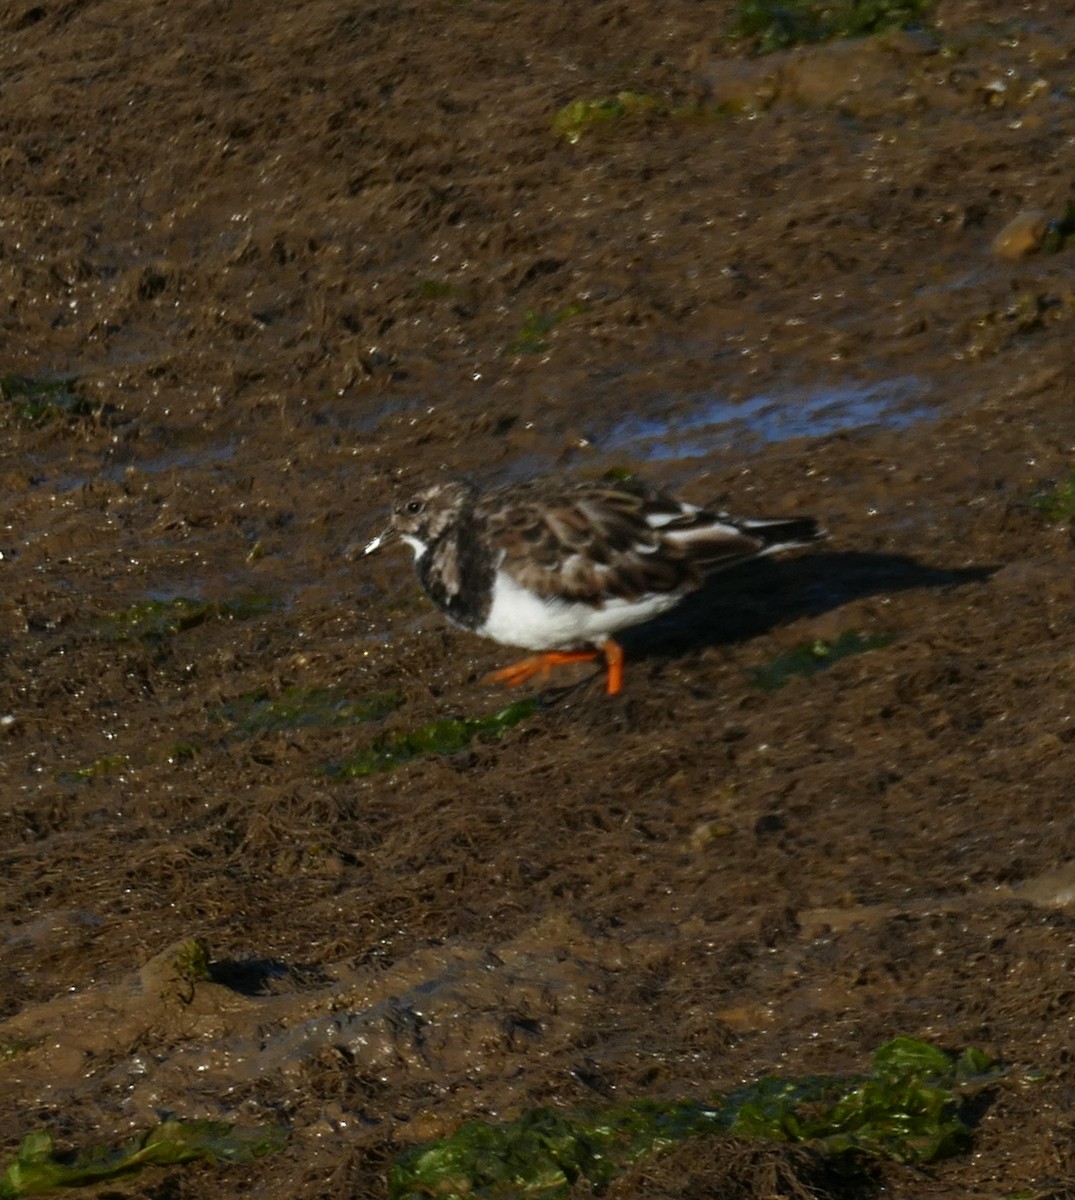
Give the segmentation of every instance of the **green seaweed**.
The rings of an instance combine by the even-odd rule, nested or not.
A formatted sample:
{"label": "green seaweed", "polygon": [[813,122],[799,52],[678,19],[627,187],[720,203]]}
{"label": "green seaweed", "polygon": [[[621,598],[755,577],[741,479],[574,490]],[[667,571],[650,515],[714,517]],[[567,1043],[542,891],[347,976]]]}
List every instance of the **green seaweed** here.
{"label": "green seaweed", "polygon": [[827,669],[842,659],[889,645],[893,639],[890,635],[865,635],[852,631],[846,631],[831,641],[818,639],[800,645],[782,654],[764,666],[749,669],[748,674],[753,684],[763,690],[773,691],[781,689],[796,676],[811,676]]}
{"label": "green seaweed", "polygon": [[958,1116],[957,1092],[999,1077],[993,1061],[972,1047],[956,1058],[930,1044],[899,1037],[876,1051],[871,1074],[858,1080],[836,1077],[818,1077],[791,1081],[769,1076],[730,1100],[740,1105],[728,1130],[734,1136],[808,1143],[827,1154],[857,1153],[904,1163],[929,1163],[959,1152],[968,1142],[970,1129]]}
{"label": "green seaweed", "polygon": [[428,754],[451,754],[463,749],[478,735],[489,734],[498,736],[534,713],[541,704],[535,697],[514,702],[492,714],[476,718],[442,718],[416,730],[388,736],[379,739],[366,749],[326,769],[326,773],[337,778],[359,778],[394,769],[420,756]]}
{"label": "green seaweed", "polygon": [[1068,201],[1063,216],[1050,221],[1040,247],[1041,252],[1047,254],[1055,254],[1067,249],[1069,243],[1075,235],[1075,201]]}
{"label": "green seaweed", "polygon": [[76,379],[71,376],[35,379],[16,374],[0,375],[0,399],[12,405],[10,411],[18,421],[39,427],[58,417],[71,419],[96,416],[101,407],[89,401],[76,390]]}
{"label": "green seaweed", "polygon": [[39,1044],[41,1039],[0,1039],[0,1064],[9,1061],[29,1052]]}
{"label": "green seaweed", "polygon": [[211,618],[246,620],[265,615],[279,607],[279,602],[268,596],[252,593],[217,602],[196,600],[186,597],[177,597],[167,600],[151,600],[139,602],[102,618],[98,624],[99,633],[110,640],[121,641],[137,639],[157,641],[196,627]]}
{"label": "green seaweed", "polygon": [[60,774],[59,781],[66,785],[81,783],[115,774],[127,767],[130,762],[129,756],[124,754],[104,755],[90,764]]}
{"label": "green seaweed", "polygon": [[468,1122],[448,1137],[413,1148],[398,1159],[389,1176],[391,1200],[418,1200],[423,1197],[511,1200],[537,1197],[558,1200],[582,1180],[598,1192],[630,1165],[691,1137],[721,1135],[807,1145],[819,1157],[841,1160],[851,1172],[865,1160],[881,1158],[923,1165],[966,1149],[972,1131],[960,1112],[963,1095],[995,1081],[1002,1073],[985,1054],[970,1048],[958,1057],[910,1038],[898,1038],[876,1051],[870,1075],[845,1077],[765,1078],[724,1098],[668,1101],[639,1100],[605,1107],[558,1111],[539,1107],[508,1123]]}
{"label": "green seaweed", "polygon": [[261,593],[243,593],[237,596],[214,603],[210,607],[213,615],[223,619],[243,621],[265,616],[280,609],[281,603],[277,598]]}
{"label": "green seaweed", "polygon": [[573,144],[579,142],[584,132],[596,125],[619,120],[626,116],[657,112],[666,114],[668,110],[653,95],[620,90],[615,96],[595,99],[581,99],[570,102],[559,110],[553,118],[552,125],[554,132]]}
{"label": "green seaweed", "polygon": [[445,281],[433,279],[423,279],[418,282],[417,289],[419,296],[424,299],[437,299],[446,297],[452,293],[452,285]]}
{"label": "green seaweed", "polygon": [[618,466],[613,466],[602,472],[599,478],[604,482],[626,485],[632,485],[637,481],[641,482],[641,478],[630,468]]}
{"label": "green seaweed", "polygon": [[337,728],[381,719],[400,706],[401,698],[398,693],[385,693],[358,700],[351,700],[337,688],[301,688],[289,688],[274,696],[265,688],[224,703],[210,715],[215,719],[232,722],[239,736],[252,736],[261,733],[300,728]]}
{"label": "green seaweed", "polygon": [[645,497],[651,490],[652,485],[645,479],[629,469],[620,467],[612,467],[601,474],[600,481],[614,485],[617,490],[641,497]]}
{"label": "green seaweed", "polygon": [[211,979],[209,946],[203,938],[194,937],[180,943],[175,949],[173,968],[176,975],[181,979],[191,983],[207,981]]}
{"label": "green seaweed", "polygon": [[127,640],[139,638],[150,640],[157,640],[197,626],[207,618],[211,605],[205,602],[183,597],[179,597],[169,600],[152,600],[140,602],[106,616],[99,623],[99,632],[112,640]]}
{"label": "green seaweed", "polygon": [[508,354],[541,353],[549,348],[550,343],[545,336],[562,321],[586,311],[588,306],[581,304],[571,304],[554,313],[540,314],[533,311],[527,311],[523,327],[518,336],[508,347]]}
{"label": "green seaweed", "polygon": [[165,756],[167,761],[174,764],[194,759],[201,752],[201,747],[193,742],[176,742],[169,748]]}
{"label": "green seaweed", "polygon": [[551,122],[553,132],[573,145],[582,141],[583,134],[601,127],[609,127],[622,119],[647,115],[665,121],[710,121],[733,115],[741,107],[732,103],[706,104],[695,101],[683,104],[674,104],[650,94],[622,91],[610,96],[573,100],[557,111]]}
{"label": "green seaweed", "polygon": [[1075,469],[1072,469],[1066,480],[1049,490],[1040,492],[1031,499],[1031,506],[1048,521],[1055,523],[1075,523]]}
{"label": "green seaweed", "polygon": [[207,1159],[212,1162],[247,1162],[283,1148],[287,1132],[280,1126],[245,1127],[205,1120],[185,1121],[171,1119],[115,1149],[99,1146],[80,1151],[72,1155],[57,1153],[50,1133],[45,1129],[26,1136],[13,1160],[0,1176],[0,1200],[36,1195],[59,1188],[82,1186],[123,1177],[148,1165],[177,1164],[199,1159]]}
{"label": "green seaweed", "polygon": [[747,42],[752,52],[759,55],[801,44],[822,42],[842,38],[862,37],[889,29],[922,25],[933,5],[928,0],[819,0],[740,0],[730,34],[731,39]]}

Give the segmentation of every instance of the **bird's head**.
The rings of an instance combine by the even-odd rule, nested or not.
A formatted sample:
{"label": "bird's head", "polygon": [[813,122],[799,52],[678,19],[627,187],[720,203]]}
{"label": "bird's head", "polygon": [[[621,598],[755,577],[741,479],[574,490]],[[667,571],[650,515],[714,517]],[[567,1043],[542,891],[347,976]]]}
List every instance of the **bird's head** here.
{"label": "bird's head", "polygon": [[370,554],[396,538],[408,543],[418,560],[458,517],[461,511],[473,501],[474,491],[470,485],[459,481],[438,482],[401,498],[394,504],[389,526],[365,547],[364,554]]}

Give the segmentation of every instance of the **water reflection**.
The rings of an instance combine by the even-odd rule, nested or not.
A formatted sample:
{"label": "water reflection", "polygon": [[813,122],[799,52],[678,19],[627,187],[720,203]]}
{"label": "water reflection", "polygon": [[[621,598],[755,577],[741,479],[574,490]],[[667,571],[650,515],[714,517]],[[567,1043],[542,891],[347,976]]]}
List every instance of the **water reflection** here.
{"label": "water reflection", "polygon": [[725,445],[742,446],[745,435],[767,443],[798,437],[817,437],[844,429],[880,424],[890,428],[904,428],[934,415],[934,409],[925,402],[926,386],[917,376],[906,376],[868,384],[852,384],[818,390],[790,389],[779,394],[763,393],[738,402],[716,397],[707,392],[685,397],[665,412],[642,417],[631,416],[615,423],[599,441],[603,449],[625,452],[631,459],[657,461],[703,456]]}

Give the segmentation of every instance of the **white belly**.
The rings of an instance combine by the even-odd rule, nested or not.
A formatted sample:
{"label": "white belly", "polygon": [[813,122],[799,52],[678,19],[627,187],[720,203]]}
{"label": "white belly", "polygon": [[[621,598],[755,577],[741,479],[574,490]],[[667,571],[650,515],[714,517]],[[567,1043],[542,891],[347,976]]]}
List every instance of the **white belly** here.
{"label": "white belly", "polygon": [[607,599],[601,607],[538,596],[518,584],[506,573],[497,571],[491,609],[485,624],[476,631],[500,643],[536,650],[570,649],[599,643],[618,631],[645,622],[675,606],[682,597],[678,594],[652,594],[630,601],[614,598]]}

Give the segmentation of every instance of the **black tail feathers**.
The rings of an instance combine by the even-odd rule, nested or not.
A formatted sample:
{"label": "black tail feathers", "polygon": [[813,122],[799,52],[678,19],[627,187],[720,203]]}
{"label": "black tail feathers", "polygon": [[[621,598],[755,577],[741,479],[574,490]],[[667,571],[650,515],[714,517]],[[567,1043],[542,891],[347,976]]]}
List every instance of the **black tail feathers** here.
{"label": "black tail feathers", "polygon": [[749,519],[735,522],[743,532],[759,538],[763,541],[764,547],[761,552],[766,554],[785,548],[806,545],[827,538],[827,532],[816,519],[809,517],[797,517],[793,518]]}

